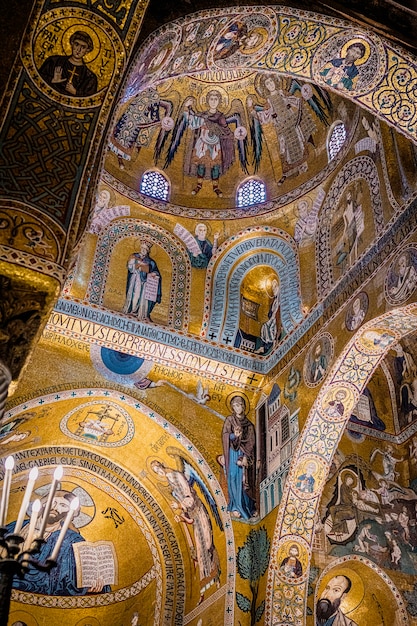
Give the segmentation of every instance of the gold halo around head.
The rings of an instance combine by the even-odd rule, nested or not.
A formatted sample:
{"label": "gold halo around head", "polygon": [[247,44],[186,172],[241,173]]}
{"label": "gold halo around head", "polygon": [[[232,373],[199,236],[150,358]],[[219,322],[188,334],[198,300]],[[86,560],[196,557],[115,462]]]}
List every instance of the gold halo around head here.
{"label": "gold halo around head", "polygon": [[276,294],[274,294],[272,286],[274,281],[278,282],[278,286],[280,283],[279,278],[277,275],[273,274],[273,275],[268,276],[265,281],[265,290],[269,298],[273,299],[274,298]]}
{"label": "gold halo around head", "polygon": [[360,37],[356,37],[348,40],[341,48],[341,57],[345,59],[347,52],[348,48],[354,45],[359,43],[363,45],[365,49],[364,55],[359,59],[355,61],[355,66],[359,66],[367,62],[369,58],[371,51],[370,45],[368,41]]}
{"label": "gold halo around head", "polygon": [[101,43],[95,31],[90,27],[82,23],[76,23],[67,28],[62,37],[62,47],[66,55],[70,56],[72,52],[70,41],[71,36],[78,31],[82,31],[89,35],[93,43],[93,49],[85,54],[83,61],[88,64],[94,61],[98,56],[101,50]]}
{"label": "gold halo around head", "polygon": [[355,489],[358,485],[358,481],[359,481],[358,477],[355,473],[348,469],[342,469],[339,475],[341,484],[342,483],[344,483],[348,477],[350,477],[354,480],[353,486]]}
{"label": "gold halo around head", "polygon": [[[266,29],[262,27],[255,27],[250,30],[243,44],[240,49],[243,54],[250,55],[254,54],[260,50],[263,46],[268,37],[268,33]],[[257,35],[257,42],[253,46],[247,47],[245,42],[253,36],[253,35]]]}
{"label": "gold halo around head", "polygon": [[205,88],[201,93],[199,99],[199,104],[202,109],[207,109],[208,104],[207,101],[208,94],[211,92],[217,92],[220,97],[219,109],[223,111],[228,109],[229,103],[229,96],[224,88],[216,84]]}
{"label": "gold halo around head", "polygon": [[310,458],[302,461],[299,466],[297,472],[298,475],[302,475],[302,474],[306,473],[308,465],[312,468],[314,468],[312,473],[315,474],[317,473],[319,468],[316,460]]}
{"label": "gold halo around head", "polygon": [[231,401],[236,397],[241,397],[243,400],[245,404],[245,413],[249,412],[250,403],[247,395],[243,392],[236,390],[235,390],[229,394],[226,399],[226,405],[229,411],[233,412],[232,406],[231,405]]}
{"label": "gold halo around head", "polygon": [[146,465],[148,473],[149,478],[152,480],[157,480],[161,482],[167,483],[167,479],[166,476],[162,476],[153,470],[153,464],[158,464],[166,468],[167,466],[161,458],[157,457],[148,457],[146,461]]}
{"label": "gold halo around head", "polygon": [[258,72],[255,78],[254,85],[257,92],[259,94],[266,99],[270,92],[266,89],[265,84],[266,79],[272,79],[274,82],[277,90],[282,89],[282,82],[281,77],[277,72],[273,72],[270,71],[266,72]]}
{"label": "gold halo around head", "polygon": [[364,596],[364,584],[362,579],[356,571],[350,568],[344,567],[335,567],[332,571],[326,574],[321,581],[319,593],[319,597],[329,581],[336,576],[344,576],[350,579],[352,585],[350,591],[342,598],[341,607],[343,612],[348,614],[356,609],[362,601]]}

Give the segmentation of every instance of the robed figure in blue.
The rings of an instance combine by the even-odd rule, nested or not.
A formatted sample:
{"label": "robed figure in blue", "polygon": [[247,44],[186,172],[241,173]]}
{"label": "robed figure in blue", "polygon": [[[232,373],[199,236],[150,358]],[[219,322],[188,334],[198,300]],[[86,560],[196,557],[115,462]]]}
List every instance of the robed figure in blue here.
{"label": "robed figure in blue", "polygon": [[228,509],[235,518],[250,519],[256,515],[256,441],[255,428],[246,415],[246,403],[241,396],[237,395],[232,398],[230,404],[233,412],[225,419],[222,434],[224,461],[224,467],[227,479],[228,495]]}
{"label": "robed figure in blue", "polygon": [[[29,566],[24,578],[14,577],[13,588],[23,591],[46,595],[63,596],[83,595],[94,592],[111,592],[110,586],[98,584],[93,588],[81,588],[77,586],[77,577],[76,564],[72,544],[85,541],[85,540],[74,525],[70,524],[60,549],[57,561],[57,565],[48,572],[37,571],[34,567]],[[51,555],[57,542],[63,523],[70,508],[71,501],[76,497],[71,491],[58,490],[54,497],[51,509],[49,513],[44,536],[45,541],[38,552],[34,556],[39,562],[44,563]],[[23,537],[27,532],[29,525],[27,521],[21,531]],[[15,523],[11,523],[10,532],[14,529]],[[75,518],[78,514],[79,510],[75,512]]]}

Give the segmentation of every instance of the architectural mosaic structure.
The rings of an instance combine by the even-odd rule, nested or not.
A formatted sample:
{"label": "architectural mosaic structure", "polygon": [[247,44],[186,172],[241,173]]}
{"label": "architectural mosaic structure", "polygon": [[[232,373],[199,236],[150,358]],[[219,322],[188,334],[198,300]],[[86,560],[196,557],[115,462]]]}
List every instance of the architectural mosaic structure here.
{"label": "architectural mosaic structure", "polygon": [[[32,573],[14,584],[9,624],[85,626],[175,624],[299,626],[336,624],[417,624],[417,514],[417,55],[394,14],[390,29],[373,2],[367,22],[348,1],[345,15],[323,3],[205,7],[204,3],[160,10],[158,28],[153,24],[154,1],[81,2],[38,0],[27,18],[16,60],[12,42],[4,60],[10,74],[0,106],[0,457],[13,454],[16,462],[7,525],[17,519],[20,495],[33,465],[42,470],[34,494],[42,499],[56,464],[65,467],[58,493],[81,498],[55,577]],[[413,22],[417,14],[411,9],[400,16]]]}

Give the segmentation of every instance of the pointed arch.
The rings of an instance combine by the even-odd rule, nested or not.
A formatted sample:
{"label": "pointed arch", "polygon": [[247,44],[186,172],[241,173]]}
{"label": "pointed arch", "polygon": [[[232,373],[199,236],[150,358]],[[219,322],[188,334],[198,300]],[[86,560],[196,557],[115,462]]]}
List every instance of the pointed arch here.
{"label": "pointed arch", "polygon": [[[284,489],[283,497],[275,528],[268,576],[266,617],[265,624],[305,623],[303,608],[307,599],[308,570],[294,583],[290,584],[281,576],[278,566],[280,545],[291,534],[292,540],[300,542],[300,549],[307,550],[309,563],[312,551],[315,520],[323,488],[326,482],[332,460],[352,411],[368,381],[393,344],[417,329],[417,303],[395,309],[365,324],[346,345],[329,373],[328,377],[309,413],[306,423],[298,441]],[[315,479],[313,492],[306,494],[297,489],[295,479],[310,461],[315,467]],[[338,411],[334,410],[336,394],[340,394],[337,401],[341,407]],[[289,597],[298,599],[290,604],[286,601]]]}
{"label": "pointed arch", "polygon": [[331,262],[330,234],[332,217],[337,208],[339,200],[347,186],[357,179],[365,180],[370,192],[375,234],[376,238],[381,235],[384,227],[384,220],[378,174],[374,161],[369,156],[359,156],[348,162],[341,170],[332,184],[327,195],[320,214],[316,237],[317,290],[319,299],[326,296],[336,282]]}

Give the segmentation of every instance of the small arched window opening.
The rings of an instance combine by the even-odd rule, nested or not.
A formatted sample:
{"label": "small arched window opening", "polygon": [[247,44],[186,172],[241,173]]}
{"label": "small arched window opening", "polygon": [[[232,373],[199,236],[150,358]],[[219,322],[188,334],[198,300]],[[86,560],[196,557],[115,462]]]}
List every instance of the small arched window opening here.
{"label": "small arched window opening", "polygon": [[149,170],[143,173],[140,185],[140,192],[145,195],[165,201],[169,199],[170,184],[166,177],[158,171],[154,170]]}
{"label": "small arched window opening", "polygon": [[236,197],[236,206],[239,208],[243,208],[262,203],[266,201],[266,187],[263,181],[257,178],[252,178],[244,182],[238,187]]}

